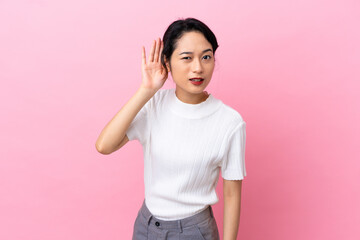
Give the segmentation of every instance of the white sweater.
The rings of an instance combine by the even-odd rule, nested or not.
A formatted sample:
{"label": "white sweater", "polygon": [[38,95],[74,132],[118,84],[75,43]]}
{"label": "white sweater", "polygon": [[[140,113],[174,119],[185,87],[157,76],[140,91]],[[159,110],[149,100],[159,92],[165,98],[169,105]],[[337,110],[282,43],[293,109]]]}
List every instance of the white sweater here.
{"label": "white sweater", "polygon": [[126,134],[130,140],[137,140],[143,145],[144,164],[145,203],[154,217],[163,220],[179,220],[196,214],[204,209],[209,205],[213,205],[219,201],[215,190],[219,177],[219,172],[221,168],[222,178],[229,180],[241,180],[246,176],[245,161],[245,155],[246,123],[238,112],[210,94],[206,100],[198,104],[191,104],[185,103],[178,99],[174,89],[160,89],[142,108],[131,123]]}

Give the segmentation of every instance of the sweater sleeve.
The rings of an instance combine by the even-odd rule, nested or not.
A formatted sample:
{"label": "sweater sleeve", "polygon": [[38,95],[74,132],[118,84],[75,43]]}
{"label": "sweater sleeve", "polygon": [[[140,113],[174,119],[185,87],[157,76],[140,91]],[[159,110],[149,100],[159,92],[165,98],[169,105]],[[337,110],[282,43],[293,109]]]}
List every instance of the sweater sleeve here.
{"label": "sweater sleeve", "polygon": [[222,178],[228,180],[242,180],[246,176],[245,159],[246,126],[246,122],[242,121],[233,131],[230,137],[228,142],[227,147],[221,167]]}
{"label": "sweater sleeve", "polygon": [[151,104],[151,100],[152,102],[151,98],[140,110],[135,117],[129,126],[126,132],[126,134],[128,137],[129,141],[134,140],[138,140],[143,146],[146,142],[146,140],[149,135],[150,127],[150,122]]}

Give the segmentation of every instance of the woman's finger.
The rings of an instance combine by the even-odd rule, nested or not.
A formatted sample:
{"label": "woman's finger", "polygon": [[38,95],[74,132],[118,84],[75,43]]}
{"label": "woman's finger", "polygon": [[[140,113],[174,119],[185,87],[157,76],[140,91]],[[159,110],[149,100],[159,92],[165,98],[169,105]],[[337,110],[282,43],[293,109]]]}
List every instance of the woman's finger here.
{"label": "woman's finger", "polygon": [[151,49],[150,54],[148,58],[149,64],[151,61],[152,63],[154,59],[155,45],[156,43],[154,39]]}
{"label": "woman's finger", "polygon": [[163,42],[161,39],[160,43],[160,47],[161,45],[159,52],[159,60],[157,61],[161,62],[161,56],[163,49]]}
{"label": "woman's finger", "polygon": [[143,45],[142,48],[142,64],[145,65],[146,65],[146,58],[145,49]]}
{"label": "woman's finger", "polygon": [[156,62],[158,62],[159,53],[160,45],[160,38],[158,38],[156,42],[156,47],[155,51],[154,60]]}

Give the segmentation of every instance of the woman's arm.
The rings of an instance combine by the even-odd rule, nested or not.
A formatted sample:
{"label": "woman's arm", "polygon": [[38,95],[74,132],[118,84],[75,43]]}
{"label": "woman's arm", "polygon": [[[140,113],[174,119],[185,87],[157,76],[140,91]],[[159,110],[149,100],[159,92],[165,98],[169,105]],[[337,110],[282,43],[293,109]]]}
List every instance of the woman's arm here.
{"label": "woman's arm", "polygon": [[124,141],[124,137],[126,136],[126,132],[132,121],[141,109],[152,97],[157,91],[140,87],[127,103],[124,105],[104,128],[100,134],[95,144],[97,151],[103,154],[109,154],[119,149],[119,145]]}
{"label": "woman's arm", "polygon": [[164,84],[168,75],[161,62],[161,54],[163,47],[163,43],[159,37],[158,40],[154,41],[147,61],[146,58],[145,49],[142,45],[142,63],[141,67],[142,73],[142,82],[140,87],[132,97],[117,113],[106,125],[100,134],[95,144],[97,151],[103,154],[109,154],[121,148],[128,140],[126,133],[131,123],[142,108],[155,94]]}
{"label": "woman's arm", "polygon": [[223,179],[223,189],[224,205],[223,228],[223,240],[236,240],[237,236],[240,219],[241,202],[241,198],[242,180],[229,180]]}

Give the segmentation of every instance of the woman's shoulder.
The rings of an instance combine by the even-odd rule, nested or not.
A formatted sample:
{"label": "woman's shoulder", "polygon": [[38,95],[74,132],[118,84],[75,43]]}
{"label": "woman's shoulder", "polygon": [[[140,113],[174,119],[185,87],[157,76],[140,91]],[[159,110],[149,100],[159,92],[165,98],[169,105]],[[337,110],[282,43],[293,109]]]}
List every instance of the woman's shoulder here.
{"label": "woman's shoulder", "polygon": [[169,92],[173,89],[159,89],[155,94],[154,93],[153,100],[156,104],[157,103],[164,101],[164,99],[171,93]]}
{"label": "woman's shoulder", "polygon": [[167,102],[167,99],[169,95],[171,89],[159,89],[151,98],[145,105],[146,108],[151,109],[151,111],[154,111],[156,109],[161,108],[162,105]]}
{"label": "woman's shoulder", "polygon": [[227,104],[221,101],[222,102],[220,110],[221,111],[221,115],[225,121],[229,124],[233,126],[237,126],[243,123],[245,123],[244,119],[242,115],[239,111]]}
{"label": "woman's shoulder", "polygon": [[154,95],[153,97],[157,98],[161,97],[160,98],[168,94],[170,94],[168,93],[172,90],[170,89],[162,89],[162,88],[158,90],[157,91]]}
{"label": "woman's shoulder", "polygon": [[160,101],[167,95],[168,95],[170,89],[160,89],[152,96],[151,100],[152,102],[156,102]]}

